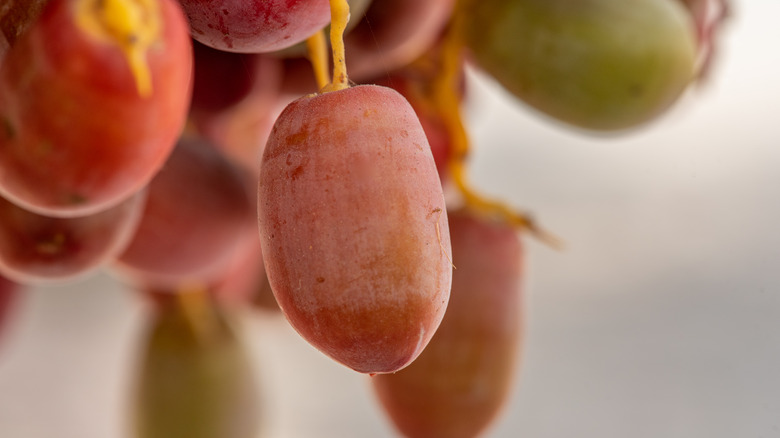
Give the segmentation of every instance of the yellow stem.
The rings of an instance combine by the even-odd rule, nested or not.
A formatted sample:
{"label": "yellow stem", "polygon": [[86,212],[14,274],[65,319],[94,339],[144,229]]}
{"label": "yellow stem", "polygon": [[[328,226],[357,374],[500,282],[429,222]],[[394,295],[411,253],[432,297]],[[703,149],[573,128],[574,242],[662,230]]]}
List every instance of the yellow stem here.
{"label": "yellow stem", "polygon": [[206,288],[202,285],[196,284],[183,285],[175,292],[177,301],[177,307],[182,313],[186,321],[198,338],[204,341],[208,340],[218,330],[211,299]]}
{"label": "yellow stem", "polygon": [[99,41],[116,45],[123,53],[128,63],[136,84],[139,95],[143,97],[149,97],[152,93],[152,83],[151,74],[146,55],[149,48],[158,40],[161,30],[161,13],[159,3],[155,0],[77,0],[75,16],[78,27],[87,34]]}
{"label": "yellow stem", "polygon": [[560,239],[540,228],[528,215],[516,212],[500,201],[486,198],[472,189],[467,177],[466,160],[470,150],[470,144],[460,109],[460,85],[462,70],[462,53],[464,45],[462,34],[462,20],[466,18],[456,8],[441,47],[441,69],[433,83],[433,98],[443,118],[449,132],[452,152],[448,165],[450,176],[460,193],[467,208],[487,216],[496,217],[515,227],[525,229],[537,238],[556,248],[562,248],[562,243]]}
{"label": "yellow stem", "polygon": [[324,33],[324,30],[320,30],[306,40],[306,44],[308,52],[308,57],[312,65],[318,89],[321,89],[327,86],[330,82],[330,77],[328,72],[327,45]]}
{"label": "yellow stem", "polygon": [[343,38],[344,32],[349,21],[349,5],[347,0],[330,0],[331,16],[330,41],[332,50],[333,64],[333,78],[332,82],[322,89],[322,92],[336,91],[349,88],[349,83],[345,60],[345,51]]}

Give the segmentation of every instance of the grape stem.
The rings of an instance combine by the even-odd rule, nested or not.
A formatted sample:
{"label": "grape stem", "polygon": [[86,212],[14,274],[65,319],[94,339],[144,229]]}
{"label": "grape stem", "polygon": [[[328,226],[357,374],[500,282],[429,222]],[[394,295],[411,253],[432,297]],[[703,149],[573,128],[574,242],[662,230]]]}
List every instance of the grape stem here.
{"label": "grape stem", "polygon": [[124,55],[129,65],[139,95],[145,98],[152,96],[152,78],[146,55],[149,48],[158,41],[162,29],[160,4],[153,0],[76,0],[75,5],[76,22],[80,30],[99,41],[108,42],[118,47]]}
{"label": "grape stem", "polygon": [[346,0],[330,0],[331,17],[330,40],[332,50],[333,66],[333,77],[332,82],[322,88],[321,92],[324,93],[349,88],[349,83],[345,60],[345,50],[343,36],[350,17],[349,10],[349,5]]}
{"label": "grape stem", "polygon": [[187,284],[179,287],[176,293],[176,305],[197,338],[205,344],[217,331],[217,321],[213,312],[211,300],[207,290],[203,285],[197,284]]}
{"label": "grape stem", "polygon": [[471,184],[467,181],[466,162],[470,149],[470,144],[465,126],[462,119],[458,90],[461,78],[462,56],[464,45],[461,21],[465,19],[462,6],[465,2],[461,0],[454,11],[442,43],[440,55],[441,68],[433,84],[433,99],[443,117],[450,135],[452,152],[448,165],[449,173],[467,208],[484,216],[496,218],[514,227],[527,230],[531,235],[558,250],[563,247],[562,241],[554,235],[544,230],[528,215],[514,211],[500,201],[486,198],[471,188]]}
{"label": "grape stem", "polygon": [[324,30],[320,30],[306,40],[306,44],[308,52],[308,57],[312,65],[318,89],[321,89],[327,86],[331,81],[327,68],[328,67],[327,54],[327,45],[324,33]]}

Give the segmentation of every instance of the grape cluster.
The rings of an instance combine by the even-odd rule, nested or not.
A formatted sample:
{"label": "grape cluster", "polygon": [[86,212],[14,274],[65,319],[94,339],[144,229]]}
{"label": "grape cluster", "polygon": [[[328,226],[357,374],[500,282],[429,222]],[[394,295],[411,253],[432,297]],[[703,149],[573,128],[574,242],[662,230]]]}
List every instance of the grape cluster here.
{"label": "grape cluster", "polygon": [[229,320],[235,309],[250,306],[279,310],[297,332],[320,351],[353,370],[370,375],[379,402],[402,435],[410,437],[473,437],[482,434],[504,406],[520,353],[522,336],[522,230],[550,243],[557,242],[528,217],[472,188],[467,178],[468,133],[459,111],[470,95],[464,69],[479,68],[540,117],[581,132],[628,132],[661,116],[710,67],[717,27],[727,8],[716,0],[27,0],[6,0],[0,9],[0,320],[23,285],[72,281],[104,268],[136,288],[154,307],[137,382],[136,437],[256,437],[262,413],[251,385],[251,364]]}

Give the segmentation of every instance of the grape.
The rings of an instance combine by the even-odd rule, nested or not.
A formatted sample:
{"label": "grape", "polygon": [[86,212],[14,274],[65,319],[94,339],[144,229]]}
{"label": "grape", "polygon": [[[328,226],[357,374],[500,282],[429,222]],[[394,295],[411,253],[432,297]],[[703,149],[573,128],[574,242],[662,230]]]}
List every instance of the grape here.
{"label": "grape", "polygon": [[63,218],[43,216],[26,210],[0,197],[0,272],[18,282],[26,284],[52,283],[81,278],[112,261],[125,249],[138,226],[145,201],[145,191],[141,191],[118,205],[103,211],[87,216]]}
{"label": "grape", "polygon": [[247,353],[224,315],[215,308],[206,308],[201,320],[192,320],[180,305],[169,303],[178,297],[171,293],[163,293],[158,298],[160,303],[152,320],[148,324],[148,332],[143,342],[143,351],[137,378],[137,391],[135,403],[135,438],[256,438],[262,414],[252,375],[252,366]]}
{"label": "grape", "polygon": [[190,22],[192,36],[202,43],[217,49],[234,52],[256,53],[269,52],[286,48],[302,41],[328,24],[330,19],[328,0],[247,0],[243,1],[227,0],[179,0]]}
{"label": "grape", "polygon": [[280,307],[292,326],[309,342],[335,360],[361,373],[393,372],[409,364],[423,349],[439,324],[448,300],[452,268],[449,261],[449,239],[442,189],[425,135],[410,105],[398,93],[384,86],[358,86],[295,100],[280,114],[266,146],[261,164],[258,197],[260,236],[268,279]]}
{"label": "grape", "polygon": [[594,130],[619,130],[633,127],[653,119],[673,104],[693,79],[695,56],[695,38],[691,22],[679,2],[670,0],[594,0],[585,2],[577,0],[470,0],[463,3],[464,31],[473,59],[509,91],[531,106],[552,117],[578,127]]}
{"label": "grape", "polygon": [[205,140],[191,136],[183,136],[164,167],[148,186],[148,199],[140,224],[130,244],[118,259],[117,267],[148,287],[175,288],[182,284],[196,282],[210,283],[222,276],[236,255],[247,248],[246,237],[255,224],[251,198],[246,190],[245,173],[223,156]]}
{"label": "grape", "polygon": [[[348,0],[289,0],[0,0],[0,197],[0,298],[0,330],[8,313],[8,297],[24,283],[61,282],[89,272],[108,261],[137,288],[155,312],[148,324],[135,382],[130,436],[141,438],[255,438],[264,419],[254,387],[250,357],[234,331],[229,312],[249,306],[274,310],[320,352],[353,370],[374,376],[370,381],[377,399],[400,434],[410,437],[481,437],[498,418],[516,377],[523,339],[522,250],[518,228],[554,245],[557,241],[535,222],[471,186],[466,168],[469,140],[460,111],[465,89],[464,68],[470,61],[535,110],[568,126],[597,131],[625,130],[649,122],[669,108],[707,68],[719,19],[710,8],[727,0]],[[333,82],[328,85],[321,37],[332,18]],[[448,188],[468,209],[448,210],[441,185],[445,178],[453,180]],[[348,9],[352,11],[351,31],[341,36]]]}
{"label": "grape", "polygon": [[509,226],[479,218],[463,211],[454,211],[449,216],[455,270],[453,276],[450,303],[440,327],[422,354],[408,367],[394,374],[379,375],[370,380],[385,411],[403,435],[409,438],[468,438],[478,436],[493,422],[505,403],[513,382],[521,335],[521,246],[516,231]]}
{"label": "grape", "polygon": [[122,1],[74,0],[50,0],[38,20],[8,53],[0,69],[0,191],[4,197],[29,210],[49,216],[80,216],[104,210],[126,199],[146,185],[168,156],[183,126],[190,97],[191,49],[184,16],[172,0],[149,3],[133,3],[139,18],[138,29],[130,29],[130,38],[112,34],[114,20],[123,21],[108,7]]}
{"label": "grape", "polygon": [[348,54],[347,63],[352,79],[360,81],[401,67],[412,61],[433,45],[447,22],[454,5],[455,0],[373,0],[361,22],[344,38],[345,48]]}

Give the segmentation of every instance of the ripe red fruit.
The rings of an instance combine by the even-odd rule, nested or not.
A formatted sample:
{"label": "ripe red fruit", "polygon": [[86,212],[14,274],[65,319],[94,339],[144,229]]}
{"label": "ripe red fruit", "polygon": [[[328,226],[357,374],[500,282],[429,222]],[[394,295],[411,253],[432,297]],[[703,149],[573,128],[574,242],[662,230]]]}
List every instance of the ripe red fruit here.
{"label": "ripe red fruit", "polygon": [[329,0],[179,0],[183,7],[191,24],[193,37],[202,43],[217,49],[234,52],[259,53],[274,51],[286,48],[302,41],[328,24],[330,20]]}
{"label": "ripe red fruit", "polygon": [[118,267],[147,287],[175,289],[183,284],[194,282],[208,284],[220,278],[228,270],[236,256],[247,248],[246,238],[254,227],[255,220],[252,199],[247,192],[244,170],[228,160],[206,141],[197,137],[183,136],[165,166],[149,184],[146,207],[137,230],[130,244],[118,260]]}
{"label": "ripe red fruit", "polygon": [[0,197],[0,271],[8,277],[25,284],[48,283],[74,279],[89,274],[105,264],[112,262],[127,246],[138,226],[146,199],[146,192],[142,191],[112,208],[86,216],[63,218],[49,217],[30,212]]}
{"label": "ripe red fruit", "polygon": [[439,324],[448,300],[452,272],[447,221],[441,186],[427,140],[413,109],[400,94],[384,86],[359,86],[302,98],[290,104],[277,120],[265,150],[260,171],[258,206],[261,244],[268,277],[276,299],[292,326],[307,340],[330,357],[361,373],[387,373],[403,368],[418,356]]}
{"label": "ripe red fruit", "polygon": [[412,364],[398,373],[377,376],[370,380],[384,409],[399,430],[408,438],[470,438],[481,435],[496,417],[505,403],[514,379],[521,335],[521,245],[515,229],[503,224],[490,222],[460,211],[450,213],[450,229],[455,267],[450,303],[441,325],[428,346]]}
{"label": "ripe red fruit", "polygon": [[[31,211],[52,216],[79,216],[107,209],[137,192],[153,177],[168,156],[184,124],[189,103],[192,62],[191,44],[186,20],[177,4],[170,0],[131,3],[136,14],[121,15],[108,7],[116,2],[92,0],[50,0],[38,19],[8,52],[0,68],[0,191],[6,198]],[[128,19],[133,28],[125,29],[123,19]]]}

